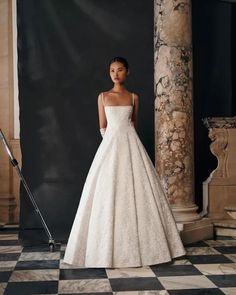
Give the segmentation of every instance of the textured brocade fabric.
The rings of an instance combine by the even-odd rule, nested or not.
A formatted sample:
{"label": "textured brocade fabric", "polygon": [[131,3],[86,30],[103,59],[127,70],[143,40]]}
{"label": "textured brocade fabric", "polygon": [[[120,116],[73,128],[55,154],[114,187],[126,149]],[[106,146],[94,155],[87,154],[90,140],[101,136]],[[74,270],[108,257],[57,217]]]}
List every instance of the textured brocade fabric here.
{"label": "textured brocade fabric", "polygon": [[70,264],[82,267],[104,267],[108,268],[133,267],[152,265],[167,262],[186,253],[183,245],[167,198],[164,193],[157,173],[131,121],[132,110],[133,106],[105,106],[107,121],[107,128],[90,167],[83,189],[77,212],[74,220],[64,256],[64,262]]}

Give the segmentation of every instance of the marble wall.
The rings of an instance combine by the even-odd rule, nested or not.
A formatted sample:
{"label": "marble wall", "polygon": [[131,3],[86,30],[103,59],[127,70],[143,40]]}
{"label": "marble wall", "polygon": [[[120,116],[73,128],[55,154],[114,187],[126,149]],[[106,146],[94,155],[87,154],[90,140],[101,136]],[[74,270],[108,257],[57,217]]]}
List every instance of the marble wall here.
{"label": "marble wall", "polygon": [[[12,2],[9,0],[0,0],[0,115],[0,126],[12,150],[17,154],[19,160],[20,158],[20,151],[19,140],[14,140],[14,117],[13,94],[13,57],[12,34]],[[17,174],[14,172],[2,143],[0,141],[0,226],[6,223],[11,223],[18,222],[19,218],[19,180]]]}

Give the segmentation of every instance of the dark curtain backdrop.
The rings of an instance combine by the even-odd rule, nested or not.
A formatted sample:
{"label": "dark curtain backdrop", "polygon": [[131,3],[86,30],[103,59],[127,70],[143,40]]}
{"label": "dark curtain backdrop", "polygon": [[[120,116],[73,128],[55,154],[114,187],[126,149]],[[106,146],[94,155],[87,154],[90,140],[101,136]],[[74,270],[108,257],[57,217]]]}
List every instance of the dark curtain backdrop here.
{"label": "dark curtain backdrop", "polygon": [[[72,0],[68,1],[60,0],[19,0],[17,4],[18,8],[18,32],[20,127],[22,158],[22,171],[55,238],[59,240],[67,240],[80,199],[81,192],[90,166],[102,138],[99,131],[97,107],[97,97],[100,92],[110,89],[113,85],[108,72],[108,62],[115,56],[123,56],[127,58],[131,67],[131,74],[126,85],[129,90],[137,93],[140,97],[140,107],[138,132],[153,162],[154,162],[154,134],[153,53],[153,1],[119,0]],[[24,244],[47,240],[40,229],[41,225],[22,187],[21,186],[20,238]]]}
{"label": "dark curtain backdrop", "polygon": [[[79,202],[83,186],[90,166],[101,140],[98,123],[97,106],[97,97],[99,93],[112,87],[108,72],[108,62],[114,56],[121,55],[127,58],[131,66],[131,75],[127,82],[127,88],[140,95],[140,108],[138,133],[154,163],[154,133],[153,54],[153,1],[119,0],[72,0],[68,1],[56,0],[18,0],[18,41],[19,91],[22,162],[22,170],[32,190],[44,216],[54,236],[60,241],[67,240]],[[203,126],[201,119],[207,116],[235,116],[235,48],[235,5],[215,0],[192,0],[193,14],[193,49],[194,93],[195,174],[196,202],[202,210],[202,183],[216,165],[216,160],[209,150],[208,130]],[[45,237],[39,229],[41,225],[21,185],[20,237],[24,243],[46,241]]]}
{"label": "dark curtain backdrop", "polygon": [[194,95],[195,155],[195,195],[196,201],[200,208],[202,207],[202,182],[206,180],[212,170],[216,168],[217,164],[217,159],[210,153],[209,144],[212,142],[208,138],[208,131],[202,122],[202,118],[210,116],[236,116],[235,92],[236,88],[235,78],[236,72],[236,61],[235,56],[236,48],[235,44],[236,28],[236,5],[226,1],[214,0],[192,0],[192,6],[193,46],[193,75]]}

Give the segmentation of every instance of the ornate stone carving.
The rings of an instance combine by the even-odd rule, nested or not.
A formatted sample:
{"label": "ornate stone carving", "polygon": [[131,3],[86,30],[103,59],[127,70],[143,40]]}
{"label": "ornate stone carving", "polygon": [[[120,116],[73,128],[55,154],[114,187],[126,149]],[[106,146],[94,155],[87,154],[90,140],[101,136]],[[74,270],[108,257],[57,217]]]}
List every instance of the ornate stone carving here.
{"label": "ornate stone carving", "polygon": [[236,138],[236,117],[225,118],[221,117],[213,117],[203,119],[205,125],[209,130],[209,137],[212,141],[210,148],[212,154],[216,156],[218,163],[216,168],[212,171],[207,179],[203,184],[203,196],[204,212],[214,220],[234,218],[236,210]]}
{"label": "ornate stone carving", "polygon": [[216,169],[211,173],[214,174],[214,177],[226,177],[227,175],[226,163],[227,157],[227,156],[228,134],[226,129],[210,129],[209,132],[209,137],[212,141],[210,148],[211,152],[217,157],[218,161],[218,165]]}

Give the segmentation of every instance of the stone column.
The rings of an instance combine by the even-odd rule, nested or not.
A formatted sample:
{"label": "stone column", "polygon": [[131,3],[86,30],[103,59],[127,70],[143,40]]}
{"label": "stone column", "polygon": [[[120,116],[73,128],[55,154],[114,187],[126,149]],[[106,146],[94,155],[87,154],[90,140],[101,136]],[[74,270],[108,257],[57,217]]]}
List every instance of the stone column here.
{"label": "stone column", "polygon": [[187,0],[178,1],[168,0],[154,0],[154,7],[155,18],[154,37],[155,86],[155,144],[156,166],[164,188],[170,201],[175,218],[177,222],[188,222],[200,219],[200,215],[195,212],[198,208],[194,203],[194,176],[193,125],[192,94],[192,52],[191,19],[191,1]]}

